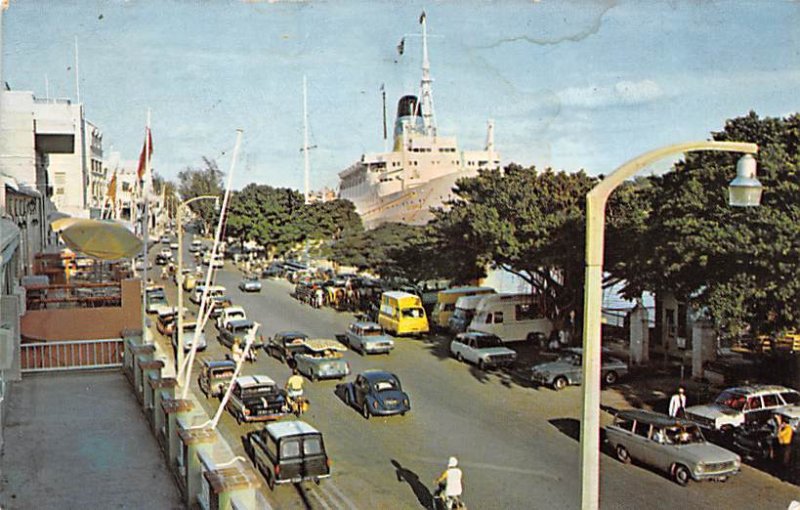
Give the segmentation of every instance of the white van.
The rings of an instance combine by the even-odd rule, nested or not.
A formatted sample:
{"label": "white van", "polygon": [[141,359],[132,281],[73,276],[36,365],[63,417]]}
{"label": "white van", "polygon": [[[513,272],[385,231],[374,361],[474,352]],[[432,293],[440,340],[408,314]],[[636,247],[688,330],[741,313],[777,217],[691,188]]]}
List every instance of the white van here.
{"label": "white van", "polygon": [[495,334],[505,342],[535,340],[548,337],[554,328],[552,322],[542,314],[537,297],[530,294],[496,294],[483,297],[476,308],[474,317],[470,323],[468,330]]}
{"label": "white van", "polygon": [[[223,286],[211,285],[213,286],[209,286],[208,297],[209,299],[218,296],[223,296],[227,289]],[[192,302],[199,305],[202,299],[204,287],[203,285],[196,285],[194,292],[190,299]]]}

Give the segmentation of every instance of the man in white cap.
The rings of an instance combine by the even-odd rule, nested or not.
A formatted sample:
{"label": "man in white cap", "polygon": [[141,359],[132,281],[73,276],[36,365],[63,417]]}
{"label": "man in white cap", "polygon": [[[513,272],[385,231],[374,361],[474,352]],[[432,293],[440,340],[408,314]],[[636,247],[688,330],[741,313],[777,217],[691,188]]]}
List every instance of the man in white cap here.
{"label": "man in white cap", "polygon": [[458,461],[456,457],[450,457],[448,463],[448,467],[435,482],[438,484],[444,484],[445,503],[447,510],[460,506],[460,498],[463,490],[462,481],[462,472],[458,466]]}

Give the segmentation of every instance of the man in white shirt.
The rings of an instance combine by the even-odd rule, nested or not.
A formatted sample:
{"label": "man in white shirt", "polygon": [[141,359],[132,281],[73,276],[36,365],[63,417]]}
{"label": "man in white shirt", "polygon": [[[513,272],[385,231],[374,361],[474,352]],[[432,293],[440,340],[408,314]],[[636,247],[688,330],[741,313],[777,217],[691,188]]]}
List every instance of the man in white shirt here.
{"label": "man in white shirt", "polygon": [[682,386],[678,388],[677,393],[672,396],[670,400],[668,413],[670,417],[674,417],[683,418],[685,415],[686,401],[685,390]]}

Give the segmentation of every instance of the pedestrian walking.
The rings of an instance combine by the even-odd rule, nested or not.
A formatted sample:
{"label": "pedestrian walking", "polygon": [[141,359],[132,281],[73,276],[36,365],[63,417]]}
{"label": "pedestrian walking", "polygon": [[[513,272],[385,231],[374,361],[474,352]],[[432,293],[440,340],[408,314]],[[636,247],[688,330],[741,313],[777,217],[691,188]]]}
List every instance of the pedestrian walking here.
{"label": "pedestrian walking", "polygon": [[673,394],[670,400],[668,413],[670,417],[685,418],[685,413],[686,403],[685,388],[682,386],[680,386],[675,394]]}

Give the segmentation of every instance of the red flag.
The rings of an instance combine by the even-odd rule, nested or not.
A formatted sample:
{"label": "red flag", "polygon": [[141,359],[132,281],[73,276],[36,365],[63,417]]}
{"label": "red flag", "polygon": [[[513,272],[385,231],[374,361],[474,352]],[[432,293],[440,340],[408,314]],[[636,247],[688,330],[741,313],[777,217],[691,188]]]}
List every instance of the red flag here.
{"label": "red flag", "polygon": [[[153,149],[152,138],[150,129],[146,127],[146,138],[145,143],[140,154],[138,167],[137,171],[138,179],[141,181],[144,177],[146,162],[145,157],[146,159],[145,153],[148,152],[150,153],[146,156],[152,157]],[[148,150],[149,145],[149,151]]]}

